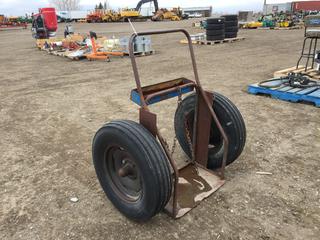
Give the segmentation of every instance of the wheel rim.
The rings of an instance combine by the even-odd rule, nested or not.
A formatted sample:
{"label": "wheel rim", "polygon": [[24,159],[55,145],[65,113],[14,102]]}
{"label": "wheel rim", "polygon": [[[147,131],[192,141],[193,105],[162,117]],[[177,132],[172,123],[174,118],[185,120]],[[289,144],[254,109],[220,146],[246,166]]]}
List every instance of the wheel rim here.
{"label": "wheel rim", "polygon": [[142,187],[140,170],[137,165],[136,162],[126,150],[118,146],[113,146],[108,148],[106,152],[105,166],[106,168],[106,176],[112,188],[117,194],[120,198],[126,201],[131,202],[137,202],[141,198],[142,194]]}

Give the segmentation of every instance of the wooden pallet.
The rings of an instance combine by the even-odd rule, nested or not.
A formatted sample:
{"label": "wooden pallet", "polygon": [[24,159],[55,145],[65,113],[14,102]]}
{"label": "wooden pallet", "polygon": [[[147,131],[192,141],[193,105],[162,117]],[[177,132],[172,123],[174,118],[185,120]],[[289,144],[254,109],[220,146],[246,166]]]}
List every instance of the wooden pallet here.
{"label": "wooden pallet", "polygon": [[295,30],[304,28],[301,26],[294,26],[292,27],[272,27],[274,28],[268,27],[259,27],[256,29],[261,30]]}
{"label": "wooden pallet", "polygon": [[[320,108],[320,87],[313,87],[302,89],[304,88],[294,88],[289,86],[281,85],[274,88],[268,88],[262,87],[257,83],[258,84],[253,84],[248,86],[248,92],[252,94],[257,95],[259,94],[271,96],[272,98],[279,99],[286,101],[295,102],[304,102],[313,103],[315,106]],[[268,83],[272,86],[278,85],[279,80],[276,80],[273,82]]]}
{"label": "wooden pallet", "polygon": [[[150,50],[152,51],[142,52],[134,52],[134,54],[136,57],[149,56],[155,54],[155,50]],[[125,56],[129,56],[129,53],[127,52],[124,53]]]}
{"label": "wooden pallet", "polygon": [[[184,44],[188,44],[188,40],[184,39],[179,41],[181,42],[180,43]],[[198,44],[199,40],[194,40],[193,39],[192,44]]]}
{"label": "wooden pallet", "polygon": [[[242,37],[238,37],[236,38],[232,38],[221,40],[212,41],[202,40],[198,40],[192,41],[192,44],[203,45],[211,45],[227,43],[231,43],[243,40],[246,38]],[[188,41],[185,39],[184,39],[179,42],[183,44],[188,44]]]}
{"label": "wooden pallet", "polygon": [[274,72],[274,78],[278,78],[287,76],[290,72],[297,73],[308,74],[312,80],[320,80],[320,72],[312,68],[307,68],[307,71],[305,71],[305,66],[300,65],[298,68],[294,67],[289,68]]}
{"label": "wooden pallet", "polygon": [[62,57],[66,57],[67,54],[71,52],[68,51],[49,51],[49,54]]}
{"label": "wooden pallet", "polygon": [[199,22],[195,22],[197,23],[192,23],[192,27],[195,27],[200,28],[201,27],[201,23]]}
{"label": "wooden pallet", "polygon": [[73,60],[77,61],[81,59],[85,58],[85,56],[80,57],[76,56],[78,57],[72,57],[68,55],[70,54],[74,51],[65,50],[67,51],[46,51],[50,54],[53,55],[67,58]]}

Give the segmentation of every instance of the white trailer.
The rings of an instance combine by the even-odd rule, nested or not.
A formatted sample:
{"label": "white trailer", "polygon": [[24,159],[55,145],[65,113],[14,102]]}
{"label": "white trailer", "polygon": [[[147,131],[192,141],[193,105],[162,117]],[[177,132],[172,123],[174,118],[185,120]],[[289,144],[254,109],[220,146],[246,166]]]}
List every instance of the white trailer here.
{"label": "white trailer", "polygon": [[70,22],[75,21],[75,22],[79,20],[85,20],[87,16],[87,11],[59,11],[57,12],[58,20],[61,22]]}

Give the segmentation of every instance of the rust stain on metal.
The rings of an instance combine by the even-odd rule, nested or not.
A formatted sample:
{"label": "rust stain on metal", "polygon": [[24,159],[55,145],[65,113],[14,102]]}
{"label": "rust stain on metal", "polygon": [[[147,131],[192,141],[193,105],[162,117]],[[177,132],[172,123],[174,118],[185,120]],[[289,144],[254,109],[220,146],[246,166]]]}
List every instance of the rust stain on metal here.
{"label": "rust stain on metal", "polygon": [[[225,181],[218,176],[214,174],[210,171],[204,168],[190,164],[179,171],[179,183],[177,193],[177,205],[176,214],[173,218],[180,218],[197,206],[203,200],[211,195],[216,191],[223,185]],[[166,211],[171,212],[172,210],[172,199],[166,207]]]}
{"label": "rust stain on metal", "polygon": [[142,108],[140,108],[139,115],[140,120],[140,124],[144,126],[152,135],[156,137],[157,135],[157,115],[146,110]]}
{"label": "rust stain on metal", "polygon": [[[194,142],[194,153],[195,161],[204,167],[207,167],[208,157],[208,148],[210,135],[210,131],[212,122],[212,118],[210,113],[207,108],[205,101],[202,95],[198,95],[197,102],[197,107],[195,117],[196,118],[195,123],[196,121],[195,128],[196,128]],[[206,92],[207,98],[211,102],[213,102],[213,94],[209,92]]]}

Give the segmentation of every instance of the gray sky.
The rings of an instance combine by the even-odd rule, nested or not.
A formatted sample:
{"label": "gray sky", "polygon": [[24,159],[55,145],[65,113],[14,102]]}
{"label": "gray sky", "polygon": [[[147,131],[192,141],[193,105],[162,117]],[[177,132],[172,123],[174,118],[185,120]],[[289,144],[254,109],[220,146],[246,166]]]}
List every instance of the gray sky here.
{"label": "gray sky", "polygon": [[[160,7],[173,7],[177,6],[184,7],[209,6],[213,6],[214,12],[222,12],[231,13],[236,12],[240,10],[255,10],[257,11],[262,10],[264,0],[197,0],[199,1],[191,0],[158,0]],[[36,12],[39,7],[45,7],[50,6],[48,0],[0,0],[0,14],[13,15],[23,15],[26,13]],[[122,7],[135,7],[139,0],[125,0],[121,1],[117,0],[109,0],[110,5],[115,8]],[[88,10],[92,9],[95,4],[104,1],[102,0],[81,0],[81,4],[82,10]],[[288,2],[291,0],[267,0],[267,3],[282,2]]]}

